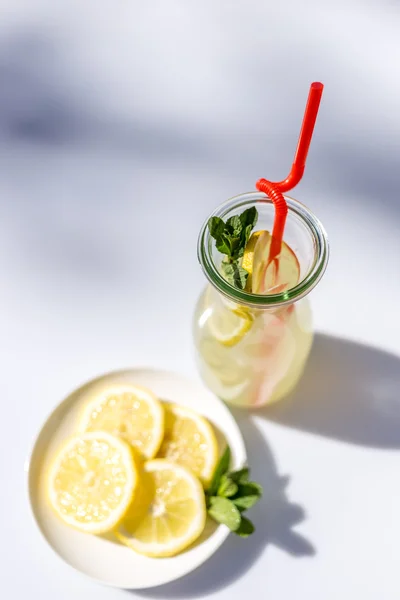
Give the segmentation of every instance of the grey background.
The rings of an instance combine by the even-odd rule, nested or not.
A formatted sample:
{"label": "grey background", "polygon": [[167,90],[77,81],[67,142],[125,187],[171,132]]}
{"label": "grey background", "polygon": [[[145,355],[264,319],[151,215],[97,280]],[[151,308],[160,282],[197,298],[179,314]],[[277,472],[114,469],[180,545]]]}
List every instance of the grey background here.
{"label": "grey background", "polygon": [[0,7],[0,251],[1,301],[0,326],[2,431],[0,435],[2,487],[0,498],[2,596],[21,600],[37,593],[43,598],[121,598],[129,592],[105,589],[75,574],[50,552],[34,527],[27,503],[22,465],[41,422],[60,399],[81,382],[106,370],[139,364],[169,368],[195,376],[190,328],[193,307],[204,281],[195,255],[199,226],[215,206],[232,195],[251,190],[259,177],[281,180],[289,171],[310,82],[321,79],[326,87],[304,179],[293,194],[312,208],[328,228],[333,254],[325,279],[312,295],[318,335],[310,366],[294,400],[258,417],[239,416],[256,474],[267,489],[266,503],[255,515],[257,535],[247,542],[232,540],[200,571],[175,584],[136,597],[157,598],[198,597],[239,598],[243,593],[280,599],[299,594],[312,600],[398,598],[397,562],[400,424],[398,397],[400,370],[399,355],[400,157],[400,6],[396,0],[282,1],[153,1],[2,0]]}

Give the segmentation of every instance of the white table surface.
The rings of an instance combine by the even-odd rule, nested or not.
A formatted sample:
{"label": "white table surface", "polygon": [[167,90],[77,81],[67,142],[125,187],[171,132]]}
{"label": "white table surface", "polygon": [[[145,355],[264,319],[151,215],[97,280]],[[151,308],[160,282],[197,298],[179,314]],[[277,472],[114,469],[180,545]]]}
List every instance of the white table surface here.
{"label": "white table surface", "polygon": [[[400,151],[400,9],[396,0],[272,2],[251,1],[155,2],[2,0],[0,12],[0,252],[1,294],[0,333],[2,374],[0,388],[2,398],[0,523],[1,597],[20,600],[38,595],[44,599],[200,598],[238,599],[245,595],[252,598],[326,600],[399,600],[400,464]],[[259,177],[284,178],[291,162],[310,81],[323,80],[326,89],[304,179],[294,195],[315,210],[329,232],[333,254],[325,278],[313,295],[317,337],[309,368],[293,401],[261,415],[240,418],[254,473],[266,488],[265,502],[252,512],[258,531],[248,542],[232,538],[210,562],[179,583],[141,593],[104,588],[75,573],[52,553],[38,534],[28,510],[23,465],[31,443],[46,415],[71,388],[102,372],[131,365],[153,365],[195,376],[190,327],[193,306],[204,280],[196,259],[196,238],[201,223],[215,206],[234,194],[251,190]]]}

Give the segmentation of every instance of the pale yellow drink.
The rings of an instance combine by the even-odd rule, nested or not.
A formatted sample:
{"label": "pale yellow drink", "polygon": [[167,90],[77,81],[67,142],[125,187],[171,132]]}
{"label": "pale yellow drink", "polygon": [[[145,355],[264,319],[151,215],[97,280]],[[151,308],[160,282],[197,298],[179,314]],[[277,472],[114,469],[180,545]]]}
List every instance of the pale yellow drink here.
{"label": "pale yellow drink", "polygon": [[[302,373],[311,348],[313,336],[311,312],[309,302],[305,299],[296,304],[281,308],[268,310],[248,309],[241,315],[241,308],[223,297],[209,285],[200,298],[196,311],[194,331],[197,350],[197,360],[200,373],[207,386],[224,401],[237,405],[255,408],[276,402],[289,393],[296,385]],[[237,340],[228,338],[237,328]]]}

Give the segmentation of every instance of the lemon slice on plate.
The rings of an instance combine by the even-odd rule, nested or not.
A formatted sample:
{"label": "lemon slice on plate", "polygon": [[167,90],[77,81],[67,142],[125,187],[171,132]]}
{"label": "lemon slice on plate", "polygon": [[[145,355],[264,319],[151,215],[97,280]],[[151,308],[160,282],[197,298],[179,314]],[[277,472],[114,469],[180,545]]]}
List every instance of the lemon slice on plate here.
{"label": "lemon slice on plate", "polygon": [[159,449],[164,434],[164,414],[162,404],[151,391],[131,384],[115,384],[109,386],[86,405],[80,424],[80,431],[105,431],[122,438],[137,450],[146,458],[153,458]]}
{"label": "lemon slice on plate", "polygon": [[181,405],[165,403],[165,430],[164,439],[158,454],[160,458],[165,458],[189,469],[200,479],[205,487],[210,483],[218,461],[218,443],[213,428],[207,420],[197,413]]}
{"label": "lemon slice on plate", "polygon": [[91,432],[69,439],[60,449],[50,469],[48,479],[48,494],[52,506],[64,522],[86,533],[99,534],[113,529],[124,516],[132,501],[138,478],[137,472],[131,448],[125,442],[105,432]]}
{"label": "lemon slice on plate", "polygon": [[174,463],[161,459],[155,459],[144,464],[144,472],[142,476],[142,489],[141,498],[138,503],[134,502],[126,517],[115,532],[116,537],[124,544],[130,547],[138,553],[153,557],[162,557],[173,556],[184,550],[198,538],[204,529],[206,521],[206,509],[204,492],[200,482],[189,470]]}

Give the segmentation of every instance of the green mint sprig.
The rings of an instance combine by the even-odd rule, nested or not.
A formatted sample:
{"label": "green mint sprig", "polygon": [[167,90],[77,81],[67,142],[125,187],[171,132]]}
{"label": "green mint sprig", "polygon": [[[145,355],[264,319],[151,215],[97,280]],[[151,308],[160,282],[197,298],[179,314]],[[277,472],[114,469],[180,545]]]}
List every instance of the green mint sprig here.
{"label": "green mint sprig", "polygon": [[249,468],[245,467],[239,470],[233,471],[229,471],[230,459],[231,455],[229,446],[227,446],[217,466],[209,488],[206,492],[206,497],[208,512],[209,516],[217,522],[225,525],[233,532],[241,537],[246,538],[254,532],[255,528],[251,521],[243,515],[245,511],[255,505],[262,496],[262,488],[260,484],[249,481],[250,473]]}
{"label": "green mint sprig", "polygon": [[256,207],[251,207],[240,214],[232,216],[225,222],[220,218],[215,216],[210,218],[208,222],[208,227],[211,235],[216,241],[216,249],[227,257],[221,264],[223,274],[227,281],[232,285],[240,289],[244,289],[246,284],[248,273],[240,264],[240,259],[243,255],[247,243],[250,237],[252,231],[258,220],[258,213]]}

